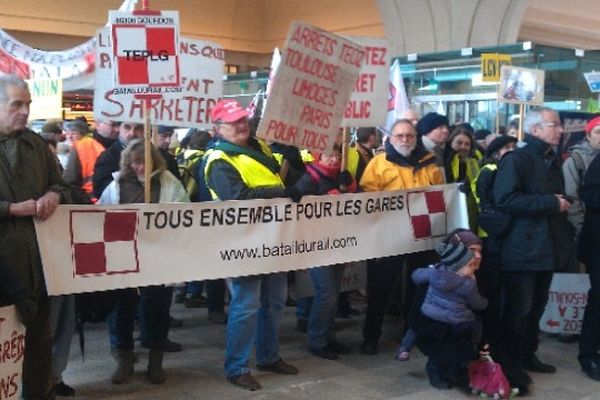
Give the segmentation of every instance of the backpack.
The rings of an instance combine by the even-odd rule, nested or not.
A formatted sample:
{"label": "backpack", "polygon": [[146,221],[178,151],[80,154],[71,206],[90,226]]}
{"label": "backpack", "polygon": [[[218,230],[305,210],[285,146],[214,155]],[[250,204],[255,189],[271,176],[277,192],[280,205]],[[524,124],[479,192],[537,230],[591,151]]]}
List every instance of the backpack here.
{"label": "backpack", "polygon": [[[511,215],[496,208],[492,193],[498,166],[499,165],[493,165],[486,169],[493,171],[492,172],[492,176],[485,182],[485,187],[479,187],[477,192],[485,193],[488,198],[480,200],[480,210],[477,218],[477,222],[480,228],[484,230],[489,236],[498,239],[504,238],[509,232],[512,225],[513,218]],[[480,182],[479,176],[478,174],[477,181],[478,186]],[[485,169],[481,168],[480,174]]]}
{"label": "backpack", "polygon": [[198,182],[196,174],[201,159],[204,154],[204,152],[200,150],[187,150],[180,153],[177,157],[177,162],[182,183],[183,183],[187,193],[191,200],[194,201],[198,195]]}

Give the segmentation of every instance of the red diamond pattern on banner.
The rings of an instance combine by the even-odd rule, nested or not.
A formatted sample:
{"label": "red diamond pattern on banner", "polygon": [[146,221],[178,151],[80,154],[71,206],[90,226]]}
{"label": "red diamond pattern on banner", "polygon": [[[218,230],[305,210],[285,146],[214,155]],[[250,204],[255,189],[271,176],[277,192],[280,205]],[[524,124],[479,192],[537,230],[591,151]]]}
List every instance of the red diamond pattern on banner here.
{"label": "red diamond pattern on banner", "polygon": [[408,198],[408,212],[415,240],[432,238],[445,236],[447,231],[446,222],[446,206],[442,191],[438,190],[430,191],[409,192],[407,196]]}
{"label": "red diamond pattern on banner", "polygon": [[137,25],[121,25],[115,24],[113,27],[114,47],[117,72],[117,85],[175,86],[179,85],[179,58],[177,54],[176,29],[171,27],[148,27]]}
{"label": "red diamond pattern on banner", "polygon": [[[137,237],[138,215],[136,210],[84,211],[73,210],[70,215],[71,240],[72,246],[75,276],[98,275],[107,275],[139,272],[139,264],[137,246]],[[96,233],[97,230],[85,229],[90,221],[103,227],[102,232]]]}

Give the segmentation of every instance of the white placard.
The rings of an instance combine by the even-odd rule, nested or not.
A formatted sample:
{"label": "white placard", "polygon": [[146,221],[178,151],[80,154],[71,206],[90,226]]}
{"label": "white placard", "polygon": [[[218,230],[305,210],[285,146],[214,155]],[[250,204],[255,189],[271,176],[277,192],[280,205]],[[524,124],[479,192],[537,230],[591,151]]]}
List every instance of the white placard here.
{"label": "white placard", "polygon": [[131,204],[108,206],[63,205],[46,221],[36,220],[36,232],[42,258],[48,290],[51,295],[239,276],[309,268],[316,265],[329,265],[432,249],[449,230],[459,227],[464,219],[464,196],[460,196],[456,184],[430,187],[422,190],[380,192],[304,197],[299,204],[286,199],[275,199],[177,204]]}
{"label": "white placard", "polygon": [[0,353],[0,399],[5,400],[13,399],[18,400],[20,397],[22,378],[22,367],[25,348],[25,327],[19,320],[14,306],[0,308],[0,348],[2,351]]}
{"label": "white placard", "polygon": [[386,38],[354,37],[349,38],[364,47],[366,56],[355,85],[354,90],[344,110],[344,116],[341,126],[346,127],[374,127],[384,125],[387,115],[387,105],[389,94],[389,74],[390,64],[389,43]]}
{"label": "white placard", "polygon": [[318,152],[330,152],[334,144],[347,102],[354,88],[366,54],[363,48],[356,43],[313,26],[295,21],[291,26],[277,71],[269,95],[264,114],[257,131],[257,136],[268,141],[275,141]]}
{"label": "white placard", "polygon": [[544,314],[540,320],[539,326],[541,330],[551,333],[576,334],[580,334],[590,286],[589,277],[587,274],[566,273],[554,273],[549,292],[549,297]]}
{"label": "white placard", "polygon": [[114,71],[111,53],[112,49],[108,28],[98,31],[97,39],[96,68],[94,102],[95,118],[140,123],[144,123],[143,112],[143,99],[135,98],[139,95],[157,95],[150,103],[150,115],[153,123],[170,126],[206,129],[211,128],[210,111],[222,95],[222,79],[224,64],[224,51],[222,47],[212,42],[180,38],[179,45],[180,77],[181,87],[117,88],[113,82]]}

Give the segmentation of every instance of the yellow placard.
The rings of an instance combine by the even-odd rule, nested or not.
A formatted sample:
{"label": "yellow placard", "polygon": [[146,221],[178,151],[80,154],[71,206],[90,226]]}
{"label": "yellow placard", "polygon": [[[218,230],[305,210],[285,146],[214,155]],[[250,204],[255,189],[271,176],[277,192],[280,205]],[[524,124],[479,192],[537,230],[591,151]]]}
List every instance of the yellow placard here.
{"label": "yellow placard", "polygon": [[29,120],[42,119],[50,119],[55,118],[62,119],[62,98],[63,90],[62,79],[43,79],[39,80],[29,80],[27,81],[31,95],[32,102],[30,108]]}
{"label": "yellow placard", "polygon": [[512,59],[510,55],[494,53],[485,53],[481,55],[481,64],[482,82],[500,82],[500,70],[503,65],[511,65]]}

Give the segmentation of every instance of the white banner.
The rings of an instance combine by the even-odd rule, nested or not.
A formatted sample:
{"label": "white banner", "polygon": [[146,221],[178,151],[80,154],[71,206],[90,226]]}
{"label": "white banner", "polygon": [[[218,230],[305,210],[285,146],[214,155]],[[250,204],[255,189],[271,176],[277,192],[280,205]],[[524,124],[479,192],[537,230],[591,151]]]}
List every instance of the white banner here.
{"label": "white banner", "polygon": [[549,292],[549,298],[543,315],[540,321],[539,326],[542,331],[551,333],[574,334],[580,334],[585,308],[587,304],[588,292],[590,288],[589,276],[587,274],[569,273],[554,273]]}
{"label": "white banner", "polygon": [[23,357],[25,348],[25,328],[18,318],[14,306],[0,308],[0,390],[0,399],[18,399],[21,391]]}
{"label": "white banner", "polygon": [[431,249],[449,230],[463,225],[466,207],[456,185],[440,185],[421,190],[382,192],[304,197],[299,204],[284,198],[275,199],[177,204],[130,204],[114,206],[61,205],[49,220],[35,222],[48,290],[51,295],[239,276],[309,268],[316,265],[328,265]]}
{"label": "white banner", "polygon": [[127,88],[116,88],[113,82],[114,73],[112,59],[112,49],[108,27],[98,31],[97,41],[98,47],[96,57],[96,76],[94,98],[94,108],[95,118],[129,122],[144,123],[143,112],[143,100],[136,95],[157,95],[155,99],[151,100],[150,113],[153,123],[177,127],[191,127],[205,129],[211,128],[210,110],[222,95],[222,79],[224,67],[224,51],[222,47],[212,42],[190,39],[181,37],[179,41],[179,66],[181,87],[147,87],[142,90]]}
{"label": "white banner", "polygon": [[390,65],[389,42],[385,38],[351,37],[350,39],[363,46],[366,56],[355,85],[354,90],[344,110],[344,116],[341,126],[348,127],[373,127],[380,126],[385,122],[387,114],[388,89],[389,83],[388,77]]}
{"label": "white banner", "polygon": [[313,26],[294,21],[288,34],[280,65],[278,66],[263,117],[257,131],[257,136],[266,140],[279,142],[314,151],[330,153],[340,126],[346,104],[354,88],[365,57],[365,50],[356,43]]}

